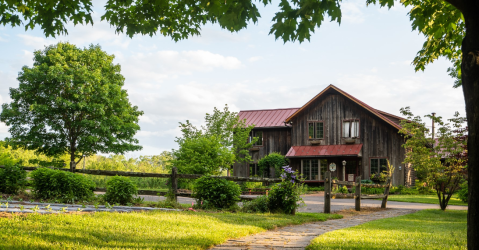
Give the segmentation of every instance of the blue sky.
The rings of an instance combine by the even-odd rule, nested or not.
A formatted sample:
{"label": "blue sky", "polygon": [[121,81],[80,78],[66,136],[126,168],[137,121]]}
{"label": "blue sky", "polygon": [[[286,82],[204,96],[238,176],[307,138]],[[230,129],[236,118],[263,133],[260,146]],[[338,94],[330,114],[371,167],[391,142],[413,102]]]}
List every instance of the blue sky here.
{"label": "blue sky", "polygon": [[[398,115],[401,107],[410,106],[415,114],[424,115],[434,111],[439,115],[449,119],[456,110],[465,116],[465,110],[462,89],[452,89],[453,79],[448,76],[446,70],[451,64],[443,58],[427,67],[425,72],[415,72],[411,62],[424,41],[423,36],[412,30],[406,8],[398,6],[389,10],[375,6],[366,7],[364,0],[351,0],[342,2],[343,20],[341,24],[325,22],[313,35],[310,42],[285,44],[268,34],[276,6],[259,7],[262,17],[258,22],[237,33],[221,30],[218,25],[207,25],[202,28],[202,35],[175,43],[169,38],[161,36],[135,36],[132,40],[123,34],[118,34],[105,22],[100,22],[103,2],[95,2],[94,26],[69,26],[69,35],[46,39],[40,29],[25,31],[23,27],[0,27],[0,103],[9,102],[9,87],[19,87],[16,78],[23,65],[31,66],[34,51],[59,41],[67,41],[81,47],[99,43],[105,51],[116,56],[115,62],[121,65],[131,102],[145,112],[140,121],[141,131],[136,135],[144,149],[138,152],[129,153],[127,156],[150,155],[177,148],[174,138],[180,135],[178,123],[189,119],[193,124],[201,125],[205,113],[228,104],[233,111],[256,109],[300,107],[327,86],[333,84],[375,108]],[[8,127],[0,123],[0,139],[8,136]]]}

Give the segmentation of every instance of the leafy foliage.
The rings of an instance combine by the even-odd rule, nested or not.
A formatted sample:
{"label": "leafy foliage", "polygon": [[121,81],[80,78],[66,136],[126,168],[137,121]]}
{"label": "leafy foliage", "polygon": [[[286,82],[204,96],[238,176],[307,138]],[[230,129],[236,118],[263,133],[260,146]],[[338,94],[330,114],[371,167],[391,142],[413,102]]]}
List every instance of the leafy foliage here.
{"label": "leafy foliage", "polygon": [[0,193],[11,194],[17,194],[21,190],[25,188],[27,181],[26,179],[27,175],[26,171],[20,166],[16,164],[15,165],[11,164],[8,164],[3,167],[5,168],[0,168]]}
{"label": "leafy foliage", "polygon": [[258,161],[259,173],[261,175],[267,177],[271,177],[270,168],[272,167],[274,170],[275,176],[273,177],[277,178],[281,175],[282,167],[288,165],[288,161],[284,156],[279,153],[275,152],[274,152],[267,155]]}
{"label": "leafy foliage", "polygon": [[248,149],[251,148],[256,139],[251,142],[248,141],[249,134],[254,125],[247,126],[244,120],[239,120],[237,113],[229,111],[227,104],[222,111],[215,108],[212,114],[206,114],[205,119],[206,125],[199,129],[197,128],[187,120],[186,123],[180,123],[180,127],[183,134],[182,137],[177,137],[176,141],[179,145],[179,150],[173,150],[173,158],[172,165],[177,167],[179,173],[200,174],[219,174],[222,170],[229,169],[234,162],[250,162],[251,160]]}
{"label": "leafy foliage", "polygon": [[424,189],[428,186],[433,187],[436,191],[441,209],[445,210],[449,200],[454,192],[458,190],[460,183],[464,180],[467,161],[467,128],[461,127],[465,121],[456,111],[455,118],[449,120],[451,124],[442,122],[441,117],[426,115],[440,125],[437,141],[433,140],[429,133],[429,130],[422,121],[421,117],[413,115],[408,107],[401,109],[402,114],[408,118],[401,121],[402,128],[400,132],[407,139],[403,146],[406,150],[406,157],[404,163],[408,163],[412,164],[415,170],[424,174],[426,183]]}
{"label": "leafy foliage", "polygon": [[71,161],[100,152],[121,154],[129,151],[142,149],[137,145],[138,141],[132,137],[140,129],[138,125],[138,117],[144,113],[130,103],[126,91],[122,89],[124,78],[120,73],[120,66],[113,64],[114,57],[102,51],[100,47],[92,45],[88,48],[80,49],[68,43],[59,43],[50,46],[41,51],[35,51],[33,67],[24,66],[19,74],[19,88],[10,88],[11,103],[2,105],[0,120],[8,125],[11,138],[7,138],[7,142],[13,146],[26,148],[48,156],[61,156],[68,152]]}
{"label": "leafy foliage", "polygon": [[57,199],[63,202],[71,202],[89,200],[94,196],[93,192],[95,189],[95,185],[92,181],[87,179],[82,175],[60,170],[55,170],[47,168],[40,168],[35,170],[31,173],[32,183],[32,192],[35,197],[42,199]]}
{"label": "leafy foliage", "polygon": [[295,214],[296,209],[300,206],[298,202],[303,202],[301,196],[300,183],[299,174],[297,171],[293,171],[290,166],[284,166],[281,174],[282,182],[278,184],[274,185],[269,193],[269,198],[268,207],[271,212],[281,212],[287,214]]}
{"label": "leafy foliage", "polygon": [[124,205],[128,203],[132,203],[135,195],[137,195],[137,188],[135,184],[128,178],[123,176],[113,176],[107,183],[107,190],[104,197],[105,201],[106,201],[112,204],[118,203]]}
{"label": "leafy foliage", "polygon": [[193,197],[197,199],[197,204],[201,204],[207,208],[228,208],[236,204],[240,200],[241,190],[239,185],[232,181],[228,181],[224,179],[217,178],[213,178],[209,176],[204,176],[196,180],[193,191]]}
{"label": "leafy foliage", "polygon": [[457,193],[459,197],[460,200],[466,203],[468,202],[468,194],[469,196],[468,188],[468,184],[467,182],[463,182],[465,183],[461,184],[459,191]]}
{"label": "leafy foliage", "polygon": [[257,197],[251,201],[244,202],[243,205],[243,209],[242,207],[243,212],[254,213],[265,213],[269,212],[269,200],[268,196],[264,195],[262,195]]}

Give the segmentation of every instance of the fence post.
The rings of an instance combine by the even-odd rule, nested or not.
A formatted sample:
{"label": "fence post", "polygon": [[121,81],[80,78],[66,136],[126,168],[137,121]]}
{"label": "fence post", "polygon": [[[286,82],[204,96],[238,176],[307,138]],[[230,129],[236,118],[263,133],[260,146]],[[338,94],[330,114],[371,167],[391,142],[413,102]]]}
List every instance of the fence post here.
{"label": "fence post", "polygon": [[360,211],[361,197],[361,176],[357,176],[356,181],[355,199],[355,209],[356,211]]}
{"label": "fence post", "polygon": [[330,171],[326,171],[325,173],[324,192],[324,213],[331,213],[331,173]]}
{"label": "fence post", "polygon": [[388,178],[387,185],[384,192],[384,197],[382,201],[381,208],[386,208],[387,202],[388,197],[391,184],[391,178]]}
{"label": "fence post", "polygon": [[177,202],[177,168],[175,167],[172,168],[171,181],[171,188],[173,195],[174,201]]}

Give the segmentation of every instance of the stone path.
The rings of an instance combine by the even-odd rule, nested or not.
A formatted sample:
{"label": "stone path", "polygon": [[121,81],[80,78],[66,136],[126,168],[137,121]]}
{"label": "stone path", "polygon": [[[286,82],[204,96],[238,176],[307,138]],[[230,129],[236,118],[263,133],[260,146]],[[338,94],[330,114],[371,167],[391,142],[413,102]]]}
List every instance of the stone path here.
{"label": "stone path", "polygon": [[107,207],[103,205],[94,206],[90,205],[83,206],[83,205],[60,204],[56,204],[42,203],[36,202],[14,201],[0,200],[0,212],[15,213],[36,213],[47,214],[52,213],[75,212],[123,212],[146,211],[158,210],[169,211],[181,211],[176,209],[158,208],[145,207],[115,206]]}
{"label": "stone path", "polygon": [[211,249],[296,249],[303,249],[310,244],[310,241],[320,235],[331,231],[354,226],[379,219],[394,217],[408,214],[416,212],[418,210],[392,209],[391,209],[365,214],[346,217],[342,219],[330,220],[323,222],[308,223],[303,225],[283,227],[276,230],[267,231],[259,234],[248,236],[242,238],[229,240],[222,244],[214,247]]}

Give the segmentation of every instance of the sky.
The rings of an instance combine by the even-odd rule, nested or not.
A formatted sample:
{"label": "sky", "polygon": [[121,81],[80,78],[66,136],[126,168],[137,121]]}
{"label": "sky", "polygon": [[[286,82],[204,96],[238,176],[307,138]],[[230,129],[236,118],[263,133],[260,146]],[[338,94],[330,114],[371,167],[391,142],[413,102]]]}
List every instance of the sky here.
{"label": "sky", "polygon": [[[413,113],[422,116],[435,112],[444,118],[451,118],[456,110],[465,116],[465,107],[462,89],[453,89],[453,80],[446,72],[451,63],[444,59],[440,59],[426,67],[425,72],[415,72],[412,61],[426,39],[416,31],[412,31],[408,15],[409,10],[397,4],[390,10],[373,5],[367,7],[364,0],[350,0],[341,2],[343,13],[341,25],[335,22],[326,22],[312,34],[310,42],[283,43],[272,35],[268,35],[277,6],[258,6],[262,17],[257,24],[250,23],[247,29],[233,33],[222,29],[216,24],[203,26],[200,36],[177,42],[160,35],[151,37],[140,35],[130,38],[123,34],[117,34],[108,23],[100,21],[104,1],[94,1],[93,26],[68,25],[68,34],[54,38],[46,38],[40,29],[25,31],[24,27],[0,27],[0,103],[10,102],[9,88],[18,88],[17,76],[23,66],[31,67],[33,63],[33,52],[60,41],[73,43],[79,47],[99,44],[106,53],[115,55],[114,63],[120,64],[131,103],[144,112],[139,122],[141,129],[136,136],[144,150],[130,153],[126,156],[156,155],[165,150],[176,149],[175,137],[180,136],[179,123],[188,120],[199,127],[204,121],[205,113],[212,111],[214,107],[222,108],[226,103],[232,111],[300,107],[329,85],[333,84],[374,108],[398,115],[401,107],[410,106]],[[0,123],[0,138],[9,137],[8,126]]]}

